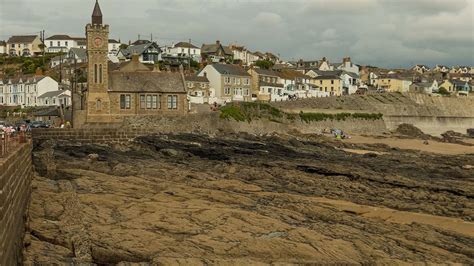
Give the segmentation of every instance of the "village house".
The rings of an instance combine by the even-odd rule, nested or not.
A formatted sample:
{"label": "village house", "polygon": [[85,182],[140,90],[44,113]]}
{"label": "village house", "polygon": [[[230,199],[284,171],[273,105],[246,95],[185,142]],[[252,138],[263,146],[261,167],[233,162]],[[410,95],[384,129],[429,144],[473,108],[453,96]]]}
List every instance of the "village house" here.
{"label": "village house", "polygon": [[31,76],[22,76],[14,78],[11,78],[5,81],[0,81],[0,105],[28,107],[40,106],[38,99],[39,96],[45,93],[59,90],[58,82],[51,78],[51,77],[39,75],[33,75]]}
{"label": "village house", "polygon": [[108,51],[109,55],[113,55],[113,56],[117,55],[118,51],[120,50],[121,42],[114,39],[109,39],[108,42]]}
{"label": "village house", "polygon": [[416,65],[411,69],[414,71],[418,73],[422,74],[431,70],[430,69],[428,66],[422,65]]}
{"label": "village house", "polygon": [[469,83],[469,82],[458,80],[450,80],[450,81],[453,85],[456,92],[471,92],[471,87]]}
{"label": "village house", "polygon": [[120,65],[119,69],[109,72],[108,51],[108,44],[109,26],[103,24],[102,12],[97,0],[94,9],[91,23],[86,26],[88,77],[87,91],[85,93],[75,92],[73,107],[73,126],[80,128],[87,124],[104,123],[122,123],[127,117],[144,116],[176,116],[187,115],[189,108],[183,72],[177,73],[159,72],[159,70],[151,69],[139,61],[144,54],[135,53],[130,49],[131,60]]}
{"label": "village house", "polygon": [[[318,77],[319,76],[338,76],[341,82],[342,86],[342,94],[346,95],[353,94],[356,92],[360,84],[360,78],[358,74],[357,73],[349,72],[342,70],[327,71],[313,70],[309,70],[306,74],[314,79]],[[316,85],[320,86],[320,84],[313,83]],[[318,82],[321,83],[321,81]]]}
{"label": "village house", "polygon": [[0,41],[0,55],[8,54],[7,53],[7,43],[4,41]]}
{"label": "village house", "polygon": [[436,72],[444,73],[448,73],[450,69],[448,67],[441,65],[436,65],[434,69],[433,67],[433,71]]}
{"label": "village house", "polygon": [[233,57],[235,65],[236,64],[241,64],[247,66],[249,66],[253,64],[257,61],[262,59],[264,59],[246,49],[244,46],[239,46],[234,44],[229,46],[233,53]]}
{"label": "village house", "polygon": [[452,67],[450,71],[449,72],[449,73],[456,74],[470,74],[471,70],[471,67],[465,66],[459,66],[455,67]]}
{"label": "village house", "polygon": [[343,83],[339,75],[320,75],[313,79],[313,84],[319,87],[319,90],[323,92],[329,93],[329,96],[341,96],[343,93],[342,83]]}
{"label": "village house", "polygon": [[27,35],[25,36],[11,36],[7,42],[7,50],[9,56],[23,56],[27,57],[36,55],[41,53],[42,51],[40,47],[42,43],[38,35]]}
{"label": "village house", "polygon": [[299,71],[293,70],[287,70],[278,71],[278,75],[280,78],[280,83],[282,83],[284,87],[284,94],[288,94],[291,98],[295,97],[298,98],[321,97],[327,96],[325,93],[321,93],[319,87],[314,84],[313,79],[309,76],[304,74]]}
{"label": "village house", "polygon": [[375,86],[378,88],[388,92],[408,92],[411,84],[413,83],[411,79],[410,78],[395,74],[390,74],[386,75],[380,75],[375,81]]}
{"label": "village house", "polygon": [[215,44],[203,44],[201,48],[201,59],[203,63],[232,63],[233,61],[233,54],[232,50],[228,47],[221,44],[219,40],[217,40]]}
{"label": "village house", "polygon": [[215,96],[215,92],[210,90],[210,83],[206,76],[189,75],[185,77],[186,87],[189,100],[190,103],[205,104],[214,103],[209,101],[209,99],[213,99]]}
{"label": "village house", "polygon": [[358,77],[360,70],[359,66],[353,63],[352,62],[350,57],[345,57],[344,59],[343,57],[343,62],[339,64],[333,64],[334,68],[334,69],[341,70],[351,73],[353,73],[357,74]]}
{"label": "village house", "polygon": [[440,89],[444,89],[448,92],[452,94],[452,93],[456,92],[456,90],[455,85],[449,80],[447,79],[443,81],[439,86]]}
{"label": "village house", "polygon": [[431,94],[435,92],[438,92],[439,88],[438,87],[438,82],[435,80],[431,81],[417,82],[411,84],[409,87],[409,91],[411,92],[418,93]]}
{"label": "village house", "polygon": [[253,87],[252,95],[257,95],[257,100],[264,101],[279,101],[288,100],[288,95],[289,94],[285,93],[284,84],[280,82],[280,78],[278,72],[272,70],[268,70],[257,68],[253,68],[248,71],[252,77],[252,89]]}
{"label": "village house", "polygon": [[56,90],[58,91],[53,91],[47,92],[39,96],[38,99],[39,106],[67,106],[71,105],[71,91],[69,90]]}
{"label": "village house", "polygon": [[126,61],[132,59],[132,55],[139,55],[139,62],[149,64],[154,64],[158,62],[161,58],[161,54],[162,52],[160,48],[157,43],[153,42],[147,42],[142,44],[132,45],[124,49],[120,49],[117,56],[120,61]]}
{"label": "village house", "polygon": [[210,86],[215,92],[215,102],[219,104],[236,101],[252,101],[252,94],[251,75],[247,73],[244,69],[236,65],[224,64],[209,64],[198,73],[198,76],[205,77],[209,80]]}
{"label": "village house", "polygon": [[179,42],[169,47],[165,47],[163,52],[164,54],[168,54],[174,56],[180,56],[184,57],[189,58],[197,62],[201,62],[201,49],[191,43],[187,42]]}
{"label": "village house", "polygon": [[55,35],[48,37],[45,41],[45,43],[46,49],[48,53],[60,53],[58,52],[68,53],[71,48],[76,48],[78,47],[77,40],[79,38],[75,38],[68,36],[70,35]]}

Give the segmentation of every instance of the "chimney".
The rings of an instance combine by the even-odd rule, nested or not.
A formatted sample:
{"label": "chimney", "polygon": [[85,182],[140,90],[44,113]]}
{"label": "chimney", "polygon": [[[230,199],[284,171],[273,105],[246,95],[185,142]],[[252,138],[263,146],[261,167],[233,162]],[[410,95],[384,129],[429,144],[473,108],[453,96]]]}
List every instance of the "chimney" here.
{"label": "chimney", "polygon": [[343,63],[347,63],[345,62],[350,63],[351,62],[351,58],[350,57],[346,57],[344,58],[343,59]]}
{"label": "chimney", "polygon": [[323,56],[322,61],[326,62],[328,60],[326,59],[328,58],[324,57]]}
{"label": "chimney", "polygon": [[220,40],[217,40],[216,43],[218,45],[220,45]]}
{"label": "chimney", "polygon": [[43,74],[43,72],[41,68],[39,67],[38,67],[35,72],[35,76],[42,76]]}
{"label": "chimney", "polygon": [[203,73],[204,77],[208,78],[207,77],[207,72],[205,72]]}
{"label": "chimney", "polygon": [[135,63],[138,63],[139,61],[139,55],[136,53],[135,52],[132,56],[132,57],[131,61]]}

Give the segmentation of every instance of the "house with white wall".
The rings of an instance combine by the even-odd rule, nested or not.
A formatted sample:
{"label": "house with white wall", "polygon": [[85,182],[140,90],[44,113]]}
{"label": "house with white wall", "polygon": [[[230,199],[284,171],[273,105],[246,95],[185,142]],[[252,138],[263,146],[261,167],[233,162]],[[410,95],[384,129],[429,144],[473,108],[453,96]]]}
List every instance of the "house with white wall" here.
{"label": "house with white wall", "polygon": [[69,90],[58,90],[54,91],[46,92],[38,97],[39,106],[63,106],[65,107],[71,105],[71,91]]}
{"label": "house with white wall", "polygon": [[38,35],[24,35],[20,36],[11,36],[7,42],[7,51],[8,55],[13,56],[23,56],[28,57],[36,55],[42,52],[40,45],[42,44],[41,40]]}
{"label": "house with white wall", "polygon": [[46,76],[33,75],[35,76],[26,76],[15,78],[10,78],[5,82],[1,83],[0,88],[0,105],[11,106],[32,107],[36,106],[40,106],[38,99],[39,96],[47,92],[59,90],[59,83],[50,77]]}
{"label": "house with white wall", "polygon": [[77,48],[78,46],[77,39],[79,38],[74,38],[67,35],[61,34],[63,35],[55,35],[48,37],[45,41],[46,51],[49,53],[60,53],[58,52],[68,53],[71,48]]}
{"label": "house with white wall", "polygon": [[7,54],[7,43],[4,41],[0,41],[0,55]]}

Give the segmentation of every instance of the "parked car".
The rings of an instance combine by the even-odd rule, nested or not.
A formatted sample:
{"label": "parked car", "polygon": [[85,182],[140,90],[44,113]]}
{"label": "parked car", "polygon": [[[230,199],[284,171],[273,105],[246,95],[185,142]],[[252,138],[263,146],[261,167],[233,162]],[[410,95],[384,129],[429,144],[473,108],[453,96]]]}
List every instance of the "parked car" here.
{"label": "parked car", "polygon": [[50,127],[47,123],[40,121],[32,121],[34,122],[30,123],[30,128],[50,128]]}

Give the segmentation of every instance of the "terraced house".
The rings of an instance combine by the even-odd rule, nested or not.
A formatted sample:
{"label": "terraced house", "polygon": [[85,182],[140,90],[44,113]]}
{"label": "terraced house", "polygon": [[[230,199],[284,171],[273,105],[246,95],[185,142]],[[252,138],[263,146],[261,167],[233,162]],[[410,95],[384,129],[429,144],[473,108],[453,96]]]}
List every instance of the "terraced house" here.
{"label": "terraced house", "polygon": [[288,99],[288,95],[289,94],[285,93],[284,84],[280,80],[278,72],[271,70],[262,69],[258,68],[253,68],[248,71],[252,76],[252,86],[253,90],[252,94],[256,95],[258,100],[263,101],[280,101]]}
{"label": "terraced house", "polygon": [[45,93],[59,90],[58,82],[47,76],[34,75],[32,76],[24,76],[15,78],[11,78],[5,81],[0,81],[0,105],[10,106],[33,107],[42,105],[37,98]]}
{"label": "terraced house", "polygon": [[237,101],[252,101],[252,92],[251,75],[246,72],[243,68],[235,65],[225,64],[212,64],[207,66],[198,73],[198,76],[205,77],[209,80],[210,86],[215,91],[215,100],[217,103],[221,103]]}

